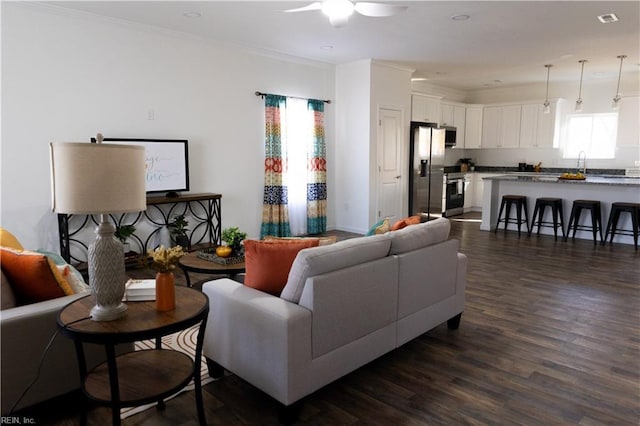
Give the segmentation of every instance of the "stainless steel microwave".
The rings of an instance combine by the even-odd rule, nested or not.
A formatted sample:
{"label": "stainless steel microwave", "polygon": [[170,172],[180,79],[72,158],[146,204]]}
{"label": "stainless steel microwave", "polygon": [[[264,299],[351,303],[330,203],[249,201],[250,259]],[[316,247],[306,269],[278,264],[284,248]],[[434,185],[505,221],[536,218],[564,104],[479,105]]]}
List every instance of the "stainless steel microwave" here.
{"label": "stainless steel microwave", "polygon": [[445,129],[445,147],[452,147],[456,145],[456,131],[457,133],[456,127],[448,126],[442,126],[440,127]]}

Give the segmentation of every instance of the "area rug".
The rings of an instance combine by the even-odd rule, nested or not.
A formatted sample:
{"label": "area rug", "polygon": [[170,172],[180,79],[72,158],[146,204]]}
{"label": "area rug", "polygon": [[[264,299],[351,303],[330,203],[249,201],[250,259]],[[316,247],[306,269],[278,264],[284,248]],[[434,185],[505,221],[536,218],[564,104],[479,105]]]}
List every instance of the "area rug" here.
{"label": "area rug", "polygon": [[[162,337],[162,348],[171,349],[183,352],[194,358],[199,325],[195,326],[177,333]],[[133,415],[144,411],[157,405],[157,403],[153,403],[135,407],[128,407],[121,410],[121,420]],[[214,380],[209,376],[204,356],[201,363],[201,377],[203,386]],[[146,340],[135,343],[135,350],[155,349],[155,340]],[[179,392],[164,400],[168,400],[183,392],[193,390],[195,386],[192,380],[188,385]]]}

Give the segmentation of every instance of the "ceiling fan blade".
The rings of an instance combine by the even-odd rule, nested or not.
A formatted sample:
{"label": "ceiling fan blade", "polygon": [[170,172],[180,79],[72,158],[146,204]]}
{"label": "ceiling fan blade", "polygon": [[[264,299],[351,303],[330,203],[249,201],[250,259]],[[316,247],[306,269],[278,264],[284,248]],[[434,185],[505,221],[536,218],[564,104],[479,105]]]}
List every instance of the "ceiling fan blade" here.
{"label": "ceiling fan blade", "polygon": [[392,16],[407,9],[409,7],[381,3],[363,2],[355,2],[355,11],[365,16],[374,17],[385,17]]}
{"label": "ceiling fan blade", "polygon": [[283,12],[300,12],[307,11],[320,10],[322,6],[322,2],[315,2],[300,8],[298,8],[286,10]]}

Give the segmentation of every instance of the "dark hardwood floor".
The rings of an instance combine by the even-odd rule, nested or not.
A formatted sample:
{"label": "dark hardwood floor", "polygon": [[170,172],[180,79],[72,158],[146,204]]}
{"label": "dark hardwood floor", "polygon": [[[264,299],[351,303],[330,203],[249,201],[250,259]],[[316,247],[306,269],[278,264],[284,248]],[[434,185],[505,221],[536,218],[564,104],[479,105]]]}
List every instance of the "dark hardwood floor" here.
{"label": "dark hardwood floor", "polygon": [[[298,425],[392,424],[399,425],[517,424],[532,425],[578,424],[583,425],[638,425],[640,421],[640,254],[631,245],[593,246],[591,241],[556,242],[549,236],[518,237],[516,232],[484,232],[479,230],[479,215],[471,214],[452,218],[452,236],[461,240],[461,250],[469,259],[466,307],[458,330],[453,331],[442,325],[309,396],[301,407]],[[278,424],[275,401],[232,374],[206,386],[204,396],[208,423],[214,425],[259,425]],[[193,392],[187,392],[168,402],[163,412],[152,409],[124,420],[123,425],[197,425]],[[78,425],[76,394],[20,413],[34,419],[39,424]],[[110,423],[109,410],[94,407],[89,414],[89,425],[106,425]]]}

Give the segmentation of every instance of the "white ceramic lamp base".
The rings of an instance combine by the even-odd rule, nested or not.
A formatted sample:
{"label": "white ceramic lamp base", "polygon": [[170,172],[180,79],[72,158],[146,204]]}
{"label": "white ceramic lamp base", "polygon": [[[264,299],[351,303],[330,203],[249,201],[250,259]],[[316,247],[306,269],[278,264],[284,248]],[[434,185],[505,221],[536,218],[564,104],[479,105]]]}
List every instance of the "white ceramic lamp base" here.
{"label": "white ceramic lamp base", "polygon": [[88,252],[89,274],[89,282],[92,292],[96,298],[96,304],[91,311],[91,320],[96,321],[113,321],[126,315],[127,307],[122,301],[124,294],[126,281],[123,246],[121,242],[114,237],[115,227],[103,217],[97,231],[97,238],[90,246]]}

